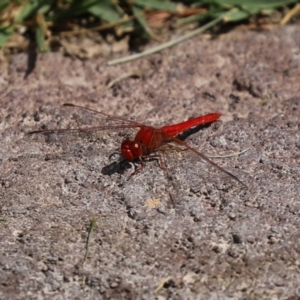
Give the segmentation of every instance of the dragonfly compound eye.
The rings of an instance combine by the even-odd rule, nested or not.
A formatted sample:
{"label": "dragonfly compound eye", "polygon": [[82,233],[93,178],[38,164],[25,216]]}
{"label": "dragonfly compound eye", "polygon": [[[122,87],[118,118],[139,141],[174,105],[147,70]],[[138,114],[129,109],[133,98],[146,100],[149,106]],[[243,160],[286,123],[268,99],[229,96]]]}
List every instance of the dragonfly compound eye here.
{"label": "dragonfly compound eye", "polygon": [[123,141],[123,142],[121,146],[121,152],[123,156],[126,160],[131,161],[142,156],[142,153],[140,144],[138,142],[127,140]]}

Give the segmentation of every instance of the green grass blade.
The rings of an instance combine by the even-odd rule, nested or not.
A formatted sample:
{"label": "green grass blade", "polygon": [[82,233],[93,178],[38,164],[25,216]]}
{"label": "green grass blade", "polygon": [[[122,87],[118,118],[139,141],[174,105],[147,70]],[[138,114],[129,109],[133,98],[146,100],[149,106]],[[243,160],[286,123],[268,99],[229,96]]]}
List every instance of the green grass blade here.
{"label": "green grass blade", "polygon": [[136,6],[136,5],[132,7],[133,14],[134,14],[138,22],[144,30],[144,32],[148,38],[152,36],[152,34],[150,28],[149,28],[146,20],[144,14],[144,10],[138,6]]}
{"label": "green grass blade", "polygon": [[[126,14],[118,7],[115,4],[108,0],[102,0],[101,2],[94,5],[89,8],[88,7],[88,12],[101,19],[109,23],[116,23],[123,19],[124,18]],[[131,20],[127,22],[120,25],[119,26],[125,29],[132,28],[134,27],[134,24]]]}
{"label": "green grass blade", "polygon": [[135,0],[133,5],[137,5],[145,9],[145,8],[149,8],[166,11],[172,12],[176,12],[177,10],[177,5],[174,3],[167,0],[162,1],[160,0]]}
{"label": "green grass blade", "polygon": [[249,11],[234,9],[231,10],[231,11],[227,13],[225,18],[224,19],[225,22],[238,22],[248,18],[252,13],[249,12]]}
{"label": "green grass blade", "polygon": [[43,30],[39,25],[36,29],[36,40],[38,47],[41,52],[45,52],[49,50],[48,44],[46,40],[45,39],[44,35]]}
{"label": "green grass blade", "polygon": [[45,0],[33,0],[31,1],[27,1],[20,13],[16,16],[14,21],[18,23],[18,22],[22,22],[27,19],[31,17],[33,15],[38,12],[40,8],[44,7],[45,5],[49,6],[53,1]]}
{"label": "green grass blade", "polygon": [[47,21],[57,21],[69,19],[82,14],[86,14],[90,8],[94,6],[99,3],[99,0],[86,0],[84,1],[80,1],[76,2],[67,9],[62,11],[55,12],[51,17],[46,18]]}
{"label": "green grass blade", "polygon": [[209,15],[210,17],[210,13],[199,13],[201,14],[197,14],[184,18],[178,20],[178,24],[180,25],[184,25],[189,23],[198,22],[205,20]]}
{"label": "green grass blade", "polygon": [[8,40],[12,34],[13,34],[14,30],[12,26],[11,26],[4,28],[0,28],[0,48],[4,47],[3,46]]}
{"label": "green grass blade", "polygon": [[7,7],[10,1],[8,0],[4,1],[1,1],[0,4],[0,13]]}
{"label": "green grass blade", "polygon": [[294,3],[299,2],[296,0],[267,0],[263,1],[257,0],[215,0],[215,4],[216,3],[224,7],[225,6],[231,6],[231,7],[235,6],[243,8],[247,10],[248,9],[255,9],[258,11],[266,9],[273,9],[284,6]]}
{"label": "green grass blade", "polygon": [[97,220],[94,217],[91,221],[88,234],[86,245],[86,249],[84,258],[83,262],[84,264],[87,259],[89,252],[89,250],[91,239],[92,234],[94,229],[95,229]]}
{"label": "green grass blade", "polygon": [[106,0],[102,0],[102,1],[90,7],[89,7],[87,11],[103,20],[107,21],[108,22],[115,22],[121,19],[123,16],[117,9],[117,8],[113,3],[113,2]]}

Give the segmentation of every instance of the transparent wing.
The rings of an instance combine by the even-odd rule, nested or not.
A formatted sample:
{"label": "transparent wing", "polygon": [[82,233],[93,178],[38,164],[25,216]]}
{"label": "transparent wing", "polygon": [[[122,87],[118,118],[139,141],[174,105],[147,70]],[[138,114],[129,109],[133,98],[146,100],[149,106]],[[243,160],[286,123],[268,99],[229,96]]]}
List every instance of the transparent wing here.
{"label": "transparent wing", "polygon": [[[30,131],[26,138],[31,140],[31,142],[38,142],[39,148],[45,148],[45,152],[49,153],[48,157],[52,157],[56,155],[62,156],[75,156],[94,152],[101,156],[102,152],[107,154],[107,158],[113,151],[120,151],[120,145],[125,138],[133,138],[138,130],[143,124],[117,116],[114,116],[91,109],[71,104],[65,104],[58,109],[50,109],[50,111],[44,111],[40,112],[40,130]],[[109,152],[103,151],[105,147]]]}
{"label": "transparent wing", "polygon": [[126,128],[139,128],[144,126],[144,125],[135,121],[124,118],[118,116],[114,116],[101,112],[88,108],[68,103],[62,105],[68,110],[72,111],[72,124],[71,122],[68,124],[69,128],[58,128],[38,130],[29,132],[30,134],[39,133],[52,132],[54,131],[58,133],[60,132],[63,133],[66,131],[82,131],[86,132],[98,130],[114,130]]}
{"label": "transparent wing", "polygon": [[[172,143],[164,146],[160,150],[162,158],[165,163],[167,176],[172,179],[170,181],[172,188],[176,190],[175,194],[182,190],[185,195],[190,194],[201,194],[203,198],[209,197],[208,193],[214,193],[231,189],[245,188],[246,186],[237,176],[221,166],[223,161],[224,164],[225,160],[235,160],[235,158],[227,158],[221,159],[216,162],[211,159],[206,155],[201,152],[195,147],[188,142],[182,141],[177,138],[172,138]],[[209,149],[205,149],[206,153],[209,153]],[[212,155],[215,153],[210,153]]]}
{"label": "transparent wing", "polygon": [[205,155],[196,149],[192,147],[185,142],[175,137],[174,136],[171,140],[187,149],[187,151],[192,152],[194,155],[198,156],[199,159],[201,159],[212,166],[219,171],[230,177],[239,183],[244,187],[248,187],[234,175],[214,162],[209,158]]}

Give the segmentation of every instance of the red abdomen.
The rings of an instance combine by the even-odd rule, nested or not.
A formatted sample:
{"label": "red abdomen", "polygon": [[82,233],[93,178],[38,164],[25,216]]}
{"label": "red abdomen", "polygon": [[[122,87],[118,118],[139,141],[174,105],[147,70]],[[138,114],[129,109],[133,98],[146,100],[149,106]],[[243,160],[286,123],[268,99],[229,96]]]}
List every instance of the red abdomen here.
{"label": "red abdomen", "polygon": [[172,137],[177,135],[191,128],[199,125],[203,125],[211,123],[217,120],[221,115],[222,114],[216,113],[212,113],[206,115],[197,117],[186,121],[181,123],[176,124],[162,127],[162,131],[163,131],[166,137]]}

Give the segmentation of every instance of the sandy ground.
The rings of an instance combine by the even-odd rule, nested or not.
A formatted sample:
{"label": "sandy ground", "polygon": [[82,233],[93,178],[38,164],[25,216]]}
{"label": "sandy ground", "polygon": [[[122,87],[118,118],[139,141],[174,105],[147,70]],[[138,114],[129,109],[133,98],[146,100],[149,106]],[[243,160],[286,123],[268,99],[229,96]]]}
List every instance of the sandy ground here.
{"label": "sandy ground", "polygon": [[[1,246],[0,269],[0,299],[270,299],[299,299],[300,291],[300,195],[300,120],[300,27],[287,27],[271,32],[234,32],[213,40],[197,37],[177,47],[135,62],[108,67],[104,58],[82,61],[65,57],[59,52],[39,56],[35,70],[24,80],[27,68],[27,54],[17,54],[8,66],[1,65],[0,84],[0,125],[1,139],[0,160]],[[148,161],[144,170],[131,178],[132,168],[126,169],[122,175],[115,171],[110,175],[103,174],[103,168],[111,168],[121,142],[132,131],[102,132],[87,134],[70,134],[26,135],[28,131],[49,128],[65,128],[71,125],[95,126],[100,124],[99,116],[60,106],[67,101],[114,115],[123,116],[156,126],[175,123],[209,112],[222,112],[221,120],[190,135],[185,141],[207,155],[223,155],[249,148],[245,154],[228,158],[213,158],[215,162],[235,175],[248,186],[248,190],[242,189],[238,182],[208,166],[187,152],[164,151],[170,179],[155,161]],[[145,72],[144,78],[127,78],[107,89],[107,84],[127,72]],[[90,225],[93,219],[97,223],[91,234],[88,256],[84,262]],[[171,205],[169,193],[175,201]]]}

